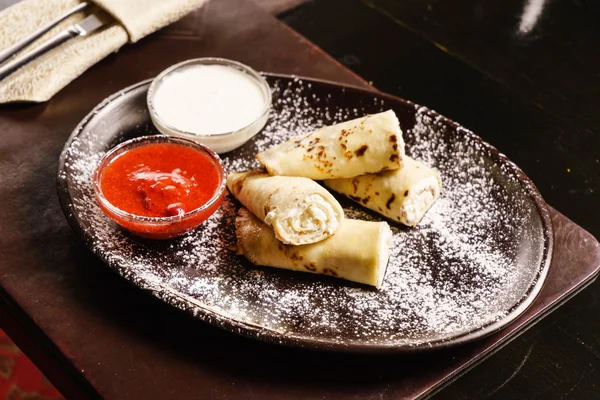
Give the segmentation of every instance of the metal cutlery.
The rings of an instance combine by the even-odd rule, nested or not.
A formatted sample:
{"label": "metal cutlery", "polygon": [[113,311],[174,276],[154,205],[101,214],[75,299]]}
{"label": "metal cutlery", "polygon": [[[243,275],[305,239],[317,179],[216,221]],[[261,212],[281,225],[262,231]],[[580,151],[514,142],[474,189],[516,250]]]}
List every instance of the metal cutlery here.
{"label": "metal cutlery", "polygon": [[9,59],[21,50],[39,38],[68,17],[76,13],[85,9],[90,4],[83,2],[57,18],[47,25],[37,30],[18,42],[0,52],[0,64]]}
{"label": "metal cutlery", "polygon": [[39,56],[56,47],[68,40],[75,37],[88,35],[107,24],[107,18],[104,18],[104,14],[99,10],[95,13],[88,16],[80,22],[71,26],[49,39],[33,50],[14,60],[6,63],[0,67],[0,79],[2,79]]}

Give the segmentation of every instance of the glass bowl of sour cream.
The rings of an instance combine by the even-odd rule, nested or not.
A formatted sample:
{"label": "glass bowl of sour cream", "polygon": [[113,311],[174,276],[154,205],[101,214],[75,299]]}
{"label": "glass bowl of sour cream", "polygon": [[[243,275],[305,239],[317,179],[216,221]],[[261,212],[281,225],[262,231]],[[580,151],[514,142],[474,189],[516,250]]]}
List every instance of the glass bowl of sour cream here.
{"label": "glass bowl of sour cream", "polygon": [[186,138],[205,145],[217,153],[225,153],[241,146],[258,133],[266,124],[271,104],[271,91],[265,79],[253,69],[239,62],[220,58],[199,58],[185,61],[174,65],[160,73],[151,84],[147,96],[147,102],[152,121],[159,131],[166,135]]}

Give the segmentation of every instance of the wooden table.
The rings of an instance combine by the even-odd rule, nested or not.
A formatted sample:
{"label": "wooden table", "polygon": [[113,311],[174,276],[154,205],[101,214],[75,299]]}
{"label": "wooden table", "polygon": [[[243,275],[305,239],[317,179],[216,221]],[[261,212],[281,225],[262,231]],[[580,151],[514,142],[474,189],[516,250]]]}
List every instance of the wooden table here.
{"label": "wooden table", "polygon": [[[46,104],[2,106],[0,114],[3,139],[0,143],[0,202],[5,212],[0,218],[0,299],[0,324],[67,398],[239,398],[392,398],[400,392],[398,375],[413,366],[436,362],[436,355],[425,358],[376,358],[307,352],[268,345],[222,332],[188,317],[129,285],[96,260],[82,244],[76,241],[59,208],[54,185],[58,156],[67,137],[86,113],[105,97],[133,83],[152,77],[172,63],[197,56],[220,56],[238,60],[260,70],[305,75],[369,87],[368,83],[250,1],[212,0],[208,6],[176,24],[112,55],[85,73]],[[477,368],[470,375],[483,380],[475,387],[464,379],[438,395],[468,398],[490,396],[519,398],[520,372],[534,350],[527,336],[507,349],[526,350],[523,365],[519,353],[493,357],[500,379]],[[554,390],[542,390],[546,378],[563,374],[550,358],[539,360],[550,372],[532,383],[538,398],[594,393],[592,381],[600,372],[594,365],[598,360],[599,348],[597,335],[586,356],[567,365],[583,373],[574,390],[558,384]],[[398,26],[379,14],[367,14],[368,8],[355,1],[352,7],[342,9],[353,19],[339,21],[338,29],[351,29],[349,20],[359,24],[370,18],[355,35],[362,35],[362,41],[347,40],[346,47],[358,49],[368,31]],[[314,35],[315,29],[303,29],[301,24],[340,13],[339,1],[317,1],[285,17],[289,24]],[[378,50],[381,37],[370,44],[381,66],[390,52]],[[440,109],[434,103],[444,96],[432,96],[428,99],[407,97]],[[356,68],[356,56],[345,54],[339,59]],[[571,309],[562,316],[573,322],[578,311]],[[324,48],[331,44],[332,36],[320,35]],[[548,339],[537,352],[558,344]],[[328,23],[316,25],[327,33]],[[494,386],[503,377],[502,390]],[[486,100],[496,94],[491,89]],[[310,11],[313,17],[301,17]]]}

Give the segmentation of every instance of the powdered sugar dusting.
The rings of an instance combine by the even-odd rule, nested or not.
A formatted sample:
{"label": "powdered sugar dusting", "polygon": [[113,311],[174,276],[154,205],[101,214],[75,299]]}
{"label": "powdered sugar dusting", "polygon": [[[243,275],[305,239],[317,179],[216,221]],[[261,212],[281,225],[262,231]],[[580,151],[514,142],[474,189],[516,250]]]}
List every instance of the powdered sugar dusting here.
{"label": "powdered sugar dusting", "polygon": [[[540,273],[543,246],[528,246],[523,243],[536,243],[542,233],[525,223],[531,216],[533,202],[510,172],[491,160],[486,147],[470,135],[464,134],[428,110],[407,104],[393,104],[402,122],[408,154],[439,169],[443,179],[443,194],[416,229],[412,229],[390,223],[394,234],[387,273],[382,289],[377,290],[329,278],[253,266],[230,250],[236,245],[233,224],[238,204],[228,195],[222,207],[198,230],[178,239],[162,242],[136,239],[121,231],[104,216],[94,200],[92,174],[103,152],[89,143],[112,143],[119,132],[100,134],[84,127],[68,146],[63,176],[68,182],[73,212],[79,220],[93,250],[122,275],[173,304],[221,324],[227,318],[258,329],[252,332],[259,335],[275,331],[299,340],[314,338],[333,344],[368,344],[386,346],[422,346],[456,337],[505,318],[530,290]],[[294,136],[305,134],[318,127],[389,108],[388,102],[373,96],[331,87],[328,92],[313,90],[313,86],[322,84],[280,78],[270,78],[273,87],[274,109],[263,132],[241,149],[224,155],[223,160],[227,170],[244,170],[258,167],[253,154]],[[383,221],[381,216],[339,197],[348,218]]]}

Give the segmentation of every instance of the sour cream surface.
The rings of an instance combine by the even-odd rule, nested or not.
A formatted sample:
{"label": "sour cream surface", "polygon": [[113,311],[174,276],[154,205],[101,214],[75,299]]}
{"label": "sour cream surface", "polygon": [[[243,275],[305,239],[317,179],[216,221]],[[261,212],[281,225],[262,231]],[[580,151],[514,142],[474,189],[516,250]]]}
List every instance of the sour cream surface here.
{"label": "sour cream surface", "polygon": [[266,100],[263,92],[257,81],[247,74],[235,68],[221,65],[190,65],[173,71],[164,77],[156,89],[152,101],[155,112],[162,122],[181,131],[199,135],[216,135],[236,131],[253,123],[264,113]]}

